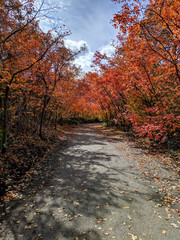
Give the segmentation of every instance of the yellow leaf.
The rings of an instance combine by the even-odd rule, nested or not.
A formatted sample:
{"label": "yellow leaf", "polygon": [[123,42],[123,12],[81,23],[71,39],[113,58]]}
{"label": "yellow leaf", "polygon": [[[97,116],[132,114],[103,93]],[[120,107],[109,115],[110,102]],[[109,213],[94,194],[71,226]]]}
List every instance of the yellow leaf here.
{"label": "yellow leaf", "polygon": [[165,230],[163,230],[162,233],[164,235],[166,235],[167,234]]}
{"label": "yellow leaf", "polygon": [[31,226],[26,226],[23,228],[27,229],[31,229]]}
{"label": "yellow leaf", "polygon": [[104,233],[104,235],[109,236],[111,234],[107,233]]}
{"label": "yellow leaf", "polygon": [[175,228],[179,228],[179,226],[177,224],[173,223],[170,224]]}
{"label": "yellow leaf", "polygon": [[132,240],[137,240],[138,239],[137,236],[134,235],[130,233],[127,234],[130,236],[131,236]]}

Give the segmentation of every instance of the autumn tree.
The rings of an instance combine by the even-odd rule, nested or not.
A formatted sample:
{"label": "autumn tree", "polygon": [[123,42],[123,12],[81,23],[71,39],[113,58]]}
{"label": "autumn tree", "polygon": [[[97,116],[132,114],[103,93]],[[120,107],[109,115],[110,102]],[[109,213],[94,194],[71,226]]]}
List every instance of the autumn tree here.
{"label": "autumn tree", "polygon": [[[114,20],[115,26],[121,30],[119,36],[120,43],[126,48],[122,49],[126,56],[126,61],[131,63],[130,73],[134,75],[133,86],[134,84],[134,92],[137,92],[137,98],[141,98],[137,105],[141,108],[141,119],[138,125],[137,120],[133,120],[133,113],[132,116],[132,121],[139,127],[135,128],[143,135],[148,134],[150,138],[163,141],[169,137],[169,134],[173,133],[178,127],[178,118],[177,105],[179,78],[179,20],[180,22],[178,11],[180,4],[178,1],[149,1],[149,4],[145,6],[139,1],[134,1],[134,4],[125,3],[119,13],[114,15]],[[126,37],[123,37],[121,32],[126,33]],[[132,105],[136,106],[133,102]]]}
{"label": "autumn tree", "polygon": [[120,4],[120,11],[114,15],[113,22],[114,26],[119,29],[119,33],[117,37],[118,41],[114,56],[108,57],[97,52],[95,55],[95,64],[99,69],[96,74],[90,73],[90,84],[93,91],[93,96],[97,96],[96,100],[101,105],[102,113],[106,112],[107,119],[110,119],[124,128],[127,129],[132,126],[137,133],[142,136],[147,135],[150,139],[162,142],[176,134],[179,128],[178,121],[178,115],[179,69],[180,64],[179,61],[179,23],[180,21],[178,12],[180,5],[179,1],[166,1],[162,0],[156,1],[147,1],[145,4],[140,1],[127,1],[115,0],[113,1]]}
{"label": "autumn tree", "polygon": [[1,7],[2,11],[1,16],[0,42],[1,46],[0,54],[1,62],[0,72],[1,78],[1,85],[4,90],[4,95],[0,98],[3,98],[4,105],[3,112],[4,110],[3,119],[3,127],[2,152],[5,152],[7,146],[8,124],[8,120],[10,120],[8,116],[8,102],[10,89],[13,83],[20,80],[24,74],[42,60],[55,43],[56,43],[69,33],[67,32],[61,32],[56,34],[56,37],[52,37],[51,32],[45,33],[39,28],[38,23],[36,19],[37,15],[40,10],[35,11],[33,1],[26,1],[22,2],[13,0],[15,1],[5,1],[1,2]]}

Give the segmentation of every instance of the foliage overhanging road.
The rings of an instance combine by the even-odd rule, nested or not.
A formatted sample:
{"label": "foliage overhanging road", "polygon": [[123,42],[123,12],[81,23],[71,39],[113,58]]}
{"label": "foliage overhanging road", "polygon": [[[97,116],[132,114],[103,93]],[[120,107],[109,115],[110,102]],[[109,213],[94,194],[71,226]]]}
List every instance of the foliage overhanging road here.
{"label": "foliage overhanging road", "polygon": [[[139,163],[139,159],[148,160],[148,157],[139,149],[132,146],[126,141],[122,139],[108,139],[103,136],[96,133],[90,124],[78,128],[72,140],[68,141],[66,145],[56,150],[55,154],[45,161],[39,171],[35,171],[34,176],[27,190],[19,194],[19,199],[14,200],[2,208],[2,212],[1,216],[2,222],[0,233],[0,239],[11,240],[33,240],[37,239],[50,240],[62,240],[69,239],[80,240],[84,239],[89,240],[117,239],[152,240],[161,240],[168,239],[175,240],[179,239],[180,233],[179,229],[178,214],[174,210],[178,208],[177,204],[170,206],[161,206],[161,193],[159,193],[159,185],[150,178],[144,176],[138,169]],[[171,187],[176,188],[178,184],[178,180],[174,180],[172,170],[163,169],[164,179],[171,174],[173,182]]]}

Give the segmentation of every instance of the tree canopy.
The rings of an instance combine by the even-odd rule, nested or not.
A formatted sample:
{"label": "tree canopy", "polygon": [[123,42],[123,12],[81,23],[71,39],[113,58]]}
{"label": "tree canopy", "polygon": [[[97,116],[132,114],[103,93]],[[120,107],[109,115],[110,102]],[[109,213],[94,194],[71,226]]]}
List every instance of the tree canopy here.
{"label": "tree canopy", "polygon": [[178,134],[179,124],[179,92],[180,70],[180,2],[175,0],[151,0],[144,2],[137,0],[132,1],[118,0],[111,0],[120,5],[120,11],[114,14],[112,23],[119,31],[115,45],[115,52],[110,58],[99,52],[95,52],[94,61],[95,70],[82,75],[80,70],[73,64],[73,60],[81,51],[74,52],[64,46],[64,38],[70,33],[62,28],[52,29],[47,32],[43,31],[39,25],[38,15],[42,8],[36,9],[33,0],[20,1],[16,0],[3,0],[0,4],[0,104],[1,138],[2,152],[5,153],[8,145],[8,137],[12,134],[21,132],[38,134],[43,139],[43,125],[48,123],[54,125],[63,118],[76,118],[93,119],[98,118],[104,121],[109,121],[117,125],[126,131],[132,129],[140,136],[146,136],[155,141],[163,142]]}

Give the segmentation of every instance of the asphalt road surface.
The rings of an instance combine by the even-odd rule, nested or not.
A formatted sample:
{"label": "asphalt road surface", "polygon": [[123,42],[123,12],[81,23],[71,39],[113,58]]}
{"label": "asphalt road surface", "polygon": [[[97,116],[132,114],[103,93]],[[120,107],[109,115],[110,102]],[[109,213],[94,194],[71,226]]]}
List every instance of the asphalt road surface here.
{"label": "asphalt road surface", "polygon": [[[145,154],[141,150],[130,145],[127,141],[123,140],[109,139],[95,132],[91,125],[83,125],[78,127],[74,137],[61,147],[57,148],[54,154],[42,163],[41,169],[35,171],[30,182],[25,182],[28,186],[25,191],[20,191],[15,199],[1,208],[1,217],[0,240],[35,240],[39,239],[48,240],[105,240],[114,239],[119,240],[123,239],[128,240],[179,240],[180,236],[178,215],[173,212],[179,206],[162,206],[160,201],[161,195],[159,191],[159,185],[149,178],[145,176],[139,171],[137,159],[141,159],[145,158]],[[171,170],[166,170],[168,175],[172,175]]]}

